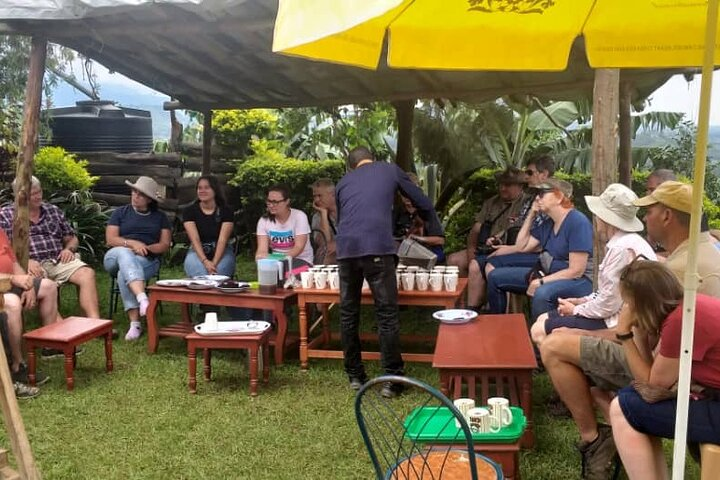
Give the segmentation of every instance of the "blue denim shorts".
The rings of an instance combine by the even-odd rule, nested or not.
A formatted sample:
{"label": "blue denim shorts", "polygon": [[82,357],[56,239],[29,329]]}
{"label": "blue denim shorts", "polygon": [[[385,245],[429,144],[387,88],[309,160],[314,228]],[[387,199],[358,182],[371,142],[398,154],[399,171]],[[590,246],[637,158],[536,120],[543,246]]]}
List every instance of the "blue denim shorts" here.
{"label": "blue denim shorts", "polygon": [[[674,438],[676,415],[676,398],[651,404],[644,401],[633,387],[625,387],[618,392],[618,401],[624,415],[628,422],[635,430],[653,436],[665,438]],[[704,400],[691,400],[689,406],[687,441],[692,442],[720,444],[720,401],[702,399]]]}
{"label": "blue denim shorts", "polygon": [[545,333],[549,334],[555,329],[563,327],[588,330],[599,330],[607,328],[607,327],[603,319],[593,319],[577,315],[561,316],[556,308],[548,311],[548,317],[545,323]]}

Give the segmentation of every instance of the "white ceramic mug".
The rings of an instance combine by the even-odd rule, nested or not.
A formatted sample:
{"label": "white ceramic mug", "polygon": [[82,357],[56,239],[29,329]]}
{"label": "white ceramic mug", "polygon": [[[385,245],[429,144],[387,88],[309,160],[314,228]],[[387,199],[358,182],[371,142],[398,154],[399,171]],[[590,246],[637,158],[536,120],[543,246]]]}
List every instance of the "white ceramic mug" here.
{"label": "white ceramic mug", "polygon": [[445,269],[445,273],[458,273],[459,275],[459,267],[455,266],[446,266]]}
{"label": "white ceramic mug", "polygon": [[513,418],[512,412],[510,408],[508,399],[501,397],[492,397],[487,400],[488,405],[491,413],[499,425],[504,426],[508,426],[512,424]]}
{"label": "white ceramic mug", "polygon": [[500,425],[492,415],[488,409],[480,407],[482,408],[474,408],[468,411],[467,417],[468,423],[472,432],[475,433],[496,433],[500,431]]}
{"label": "white ceramic mug", "polygon": [[216,312],[207,312],[205,315],[203,330],[214,331],[218,329],[218,320]]}
{"label": "white ceramic mug", "polygon": [[435,292],[441,291],[443,287],[443,274],[434,272],[429,275],[429,281],[430,289]]}
{"label": "white ceramic mug", "polygon": [[300,273],[301,278],[301,282],[302,288],[307,289],[313,288],[314,284],[314,272],[312,271],[304,271]]}
{"label": "white ceramic mug", "polygon": [[456,291],[458,283],[458,273],[445,273],[443,278],[444,280],[445,289],[448,291]]}
{"label": "white ceramic mug", "polygon": [[[458,398],[453,401],[454,406],[458,409],[465,419],[467,420],[467,414],[471,409],[475,408],[475,400],[471,398]],[[460,428],[461,426],[459,421],[455,418],[455,423],[456,427]]]}
{"label": "white ceramic mug", "polygon": [[415,279],[418,291],[424,291],[428,290],[429,283],[429,274],[425,271],[421,271],[416,274]]}
{"label": "white ceramic mug", "polygon": [[314,272],[314,277],[315,287],[318,289],[322,289],[326,288],[327,284],[327,280],[328,276],[327,272],[321,271],[317,271],[319,272]]}
{"label": "white ceramic mug", "polygon": [[418,266],[408,266],[406,270],[409,272],[411,272],[415,273],[421,268]]}
{"label": "white ceramic mug", "polygon": [[334,270],[328,274],[328,281],[330,289],[334,290],[338,290],[339,288],[339,275],[338,271]]}
{"label": "white ceramic mug", "polygon": [[411,272],[401,273],[401,279],[402,285],[404,290],[410,291],[414,289],[415,278],[415,274]]}
{"label": "white ceramic mug", "polygon": [[436,265],[438,266],[434,266],[432,270],[435,271],[443,273],[445,272],[447,267],[442,265]]}

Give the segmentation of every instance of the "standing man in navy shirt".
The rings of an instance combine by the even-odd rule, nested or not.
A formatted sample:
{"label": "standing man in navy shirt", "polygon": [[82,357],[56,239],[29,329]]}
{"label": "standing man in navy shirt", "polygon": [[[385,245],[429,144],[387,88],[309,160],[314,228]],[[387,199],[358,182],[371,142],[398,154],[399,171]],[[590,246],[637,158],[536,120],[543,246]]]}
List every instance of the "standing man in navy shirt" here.
{"label": "standing man in navy shirt", "polygon": [[[366,147],[357,147],[350,152],[347,159],[348,172],[336,186],[337,220],[336,248],[339,267],[341,303],[340,307],[341,333],[344,356],[344,366],[352,388],[357,390],[368,380],[361,359],[361,347],[359,335],[359,322],[363,279],[368,281],[375,303],[382,366],[386,374],[404,375],[404,364],[401,356],[395,270],[397,249],[393,236],[393,219],[392,210],[397,190],[412,201],[422,219],[428,221],[436,214],[432,203],[397,165],[383,162],[376,162],[371,152]],[[400,393],[400,386],[389,383],[383,386],[382,395],[389,398],[394,397]]]}

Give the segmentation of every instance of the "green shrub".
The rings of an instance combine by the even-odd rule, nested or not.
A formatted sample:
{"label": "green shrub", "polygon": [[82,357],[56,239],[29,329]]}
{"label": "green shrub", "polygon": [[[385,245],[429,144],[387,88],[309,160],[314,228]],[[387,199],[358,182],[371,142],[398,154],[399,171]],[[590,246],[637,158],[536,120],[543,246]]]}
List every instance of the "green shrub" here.
{"label": "green shrub", "polygon": [[241,163],[237,162],[237,172],[228,182],[237,188],[241,213],[238,224],[240,231],[245,233],[243,243],[247,246],[249,239],[255,234],[257,221],[265,211],[265,194],[268,187],[277,184],[286,184],[291,192],[291,207],[307,212],[309,219],[313,213],[312,204],[312,192],[310,185],[319,178],[325,177],[330,178],[337,182],[345,172],[344,163],[339,160],[325,160],[321,161],[301,160],[286,157],[274,148],[274,143],[262,140],[253,140],[252,147],[256,154]]}
{"label": "green shrub", "polygon": [[97,265],[101,263],[106,250],[105,239],[105,230],[110,214],[110,210],[106,204],[94,201],[90,193],[86,191],[74,191],[68,195],[51,194],[46,200],[60,208],[77,235],[79,242],[78,250],[81,254],[83,261],[90,264]]}
{"label": "green shrub", "polygon": [[88,161],[84,160],[78,160],[75,154],[71,154],[61,147],[43,147],[36,154],[34,159],[33,173],[40,181],[45,192],[53,192],[62,191],[66,192],[79,191],[88,191],[99,178],[90,175],[87,170]]}
{"label": "green shrub", "polygon": [[[453,196],[448,204],[448,208],[442,212],[438,212],[446,226],[445,229],[446,237],[445,252],[453,252],[465,248],[467,235],[474,221],[474,216],[484,201],[497,193],[497,185],[494,178],[495,170],[487,169],[479,169],[469,177]],[[592,194],[592,179],[590,175],[580,173],[568,174],[561,172],[557,172],[556,177],[570,182],[573,186],[573,200],[576,208],[591,219],[591,214],[587,207],[584,196]],[[711,202],[706,196],[704,200],[704,211],[712,228],[720,228],[720,208]],[[646,171],[633,171],[632,188],[640,198],[645,195],[645,184],[650,172]],[[682,181],[689,181],[683,177]]]}
{"label": "green shrub", "polygon": [[250,144],[253,137],[263,138],[272,137],[277,131],[278,118],[272,112],[262,109],[252,110],[221,110],[213,112],[212,125],[214,140],[216,144],[225,148],[241,157],[245,156],[250,151]]}

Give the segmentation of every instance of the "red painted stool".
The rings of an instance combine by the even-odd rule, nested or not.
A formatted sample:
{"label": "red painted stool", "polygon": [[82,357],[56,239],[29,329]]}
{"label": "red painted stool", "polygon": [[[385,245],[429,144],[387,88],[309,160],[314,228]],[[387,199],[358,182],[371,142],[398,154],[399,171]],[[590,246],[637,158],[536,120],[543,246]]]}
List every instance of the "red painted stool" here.
{"label": "red painted stool", "polygon": [[63,321],[51,324],[23,334],[26,343],[28,354],[28,376],[31,385],[35,385],[36,363],[35,349],[43,347],[64,351],[64,361],[67,389],[72,391],[74,387],[74,368],[76,364],[75,348],[80,345],[92,339],[105,336],[106,371],[110,373],[113,369],[112,354],[112,321],[106,320],[81,317],[69,317]]}

